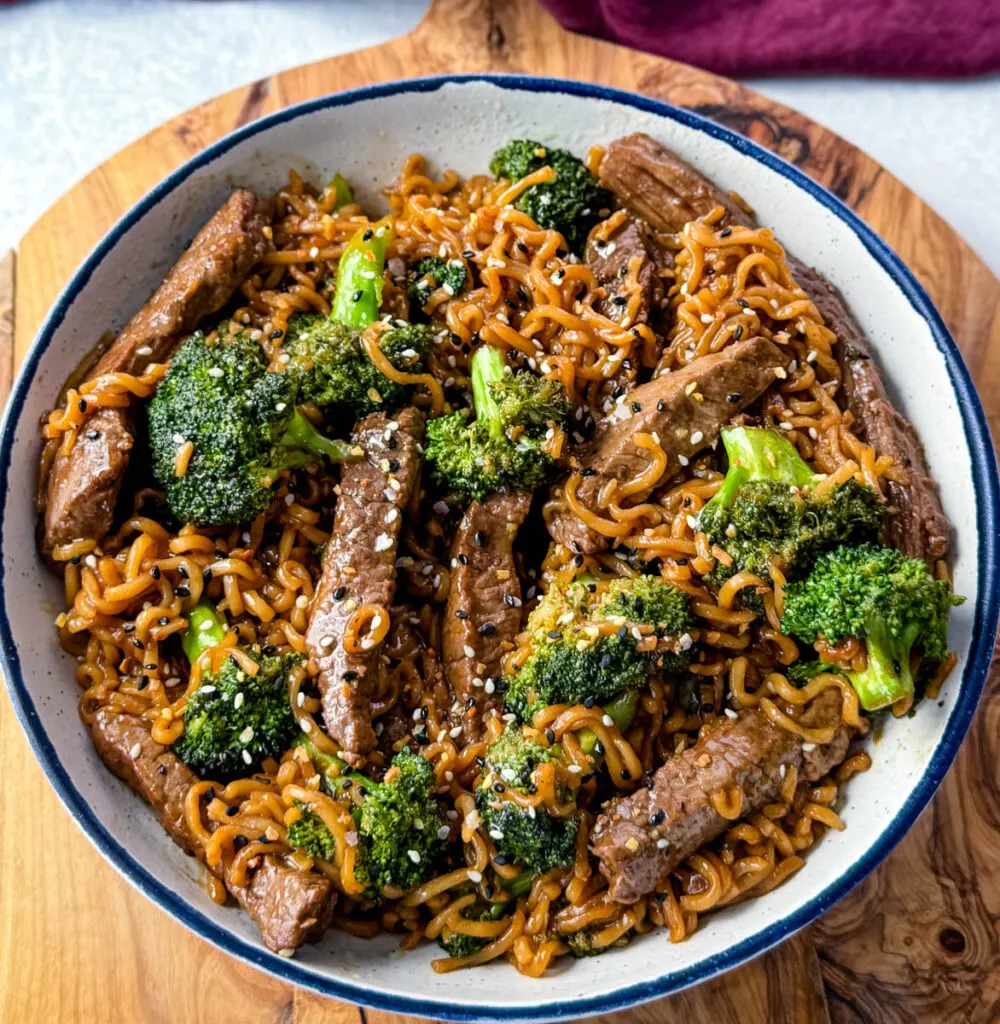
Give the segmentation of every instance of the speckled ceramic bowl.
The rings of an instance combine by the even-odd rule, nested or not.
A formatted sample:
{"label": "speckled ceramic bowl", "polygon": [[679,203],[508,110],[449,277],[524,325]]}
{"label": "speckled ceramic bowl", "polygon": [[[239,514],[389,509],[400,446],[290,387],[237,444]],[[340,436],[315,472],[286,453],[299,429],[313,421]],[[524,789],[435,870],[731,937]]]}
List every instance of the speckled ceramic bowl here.
{"label": "speckled ceramic bowl", "polygon": [[[664,103],[597,86],[522,77],[448,77],[387,84],[318,99],[260,120],[218,142],[176,171],[137,204],[95,248],[61,295],[31,350],[8,405],[0,445],[2,580],[0,640],[6,683],[34,750],[67,809],[108,860],[148,897],[209,942],[288,981],[341,998],[402,1013],[458,1020],[570,1019],[617,1009],[703,981],[761,953],[816,918],[878,864],[907,831],[940,783],[966,731],[987,672],[997,616],[997,473],[988,428],[965,366],[937,311],[901,261],[845,205],[793,167],[735,133]],[[920,431],[949,516],[957,531],[955,587],[969,599],[954,614],[951,642],[961,656],[939,702],[927,703],[914,718],[888,722],[870,771],[850,781],[841,809],[847,831],[827,835],[808,853],[806,867],[773,894],[707,917],[689,941],[673,946],[660,930],[594,960],[561,963],[540,981],[521,977],[506,962],[442,977],[431,970],[432,946],[401,956],[391,935],[369,942],[335,932],[289,961],[267,951],[244,913],[209,902],[200,867],[171,843],[150,811],[102,766],[77,715],[73,663],[56,645],[52,622],[62,591],[35,555],[32,491],[39,446],[37,424],[68,371],[106,328],[119,328],[149,295],[188,240],[236,183],[269,194],[284,180],[289,166],[318,181],[339,170],[352,181],[362,202],[379,207],[379,188],[394,177],[406,154],[420,150],[438,165],[466,174],[483,171],[493,150],[509,137],[526,135],[579,152],[639,129],[664,141],[724,188],[738,190],[791,251],[813,263],[839,287],[875,344],[896,398]]]}

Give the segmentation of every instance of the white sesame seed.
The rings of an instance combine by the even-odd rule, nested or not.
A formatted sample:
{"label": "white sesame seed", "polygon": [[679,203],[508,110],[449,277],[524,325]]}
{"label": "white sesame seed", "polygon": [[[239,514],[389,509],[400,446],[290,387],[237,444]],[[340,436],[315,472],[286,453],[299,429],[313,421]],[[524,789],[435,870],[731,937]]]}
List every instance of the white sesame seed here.
{"label": "white sesame seed", "polygon": [[491,828],[488,833],[491,838],[498,841],[504,839],[504,834],[502,830],[494,828]]}
{"label": "white sesame seed", "polygon": [[449,736],[453,739],[457,738],[461,734],[463,730],[462,726],[454,726],[449,732]]}
{"label": "white sesame seed", "polygon": [[774,374],[777,379],[782,379],[782,380],[787,378],[787,372],[783,367],[778,367],[774,369]]}
{"label": "white sesame seed", "polygon": [[328,648],[333,646],[335,642],[335,638],[330,635],[326,635],[321,638],[319,643],[320,647],[324,648]]}
{"label": "white sesame seed", "polygon": [[296,699],[296,703],[298,707],[304,706],[305,700],[305,694],[300,691],[297,695]]}
{"label": "white sesame seed", "polygon": [[685,387],[685,394],[689,396],[697,389],[697,381],[690,381]]}
{"label": "white sesame seed", "polygon": [[130,756],[134,759],[138,758],[142,751],[141,744],[137,742],[131,747],[129,752]]}
{"label": "white sesame seed", "polygon": [[467,644],[463,646],[463,651],[465,656],[471,658],[475,656],[475,650],[469,645]]}
{"label": "white sesame seed", "polygon": [[697,530],[698,524],[696,517],[690,514],[689,513],[686,517],[687,524],[692,530]]}
{"label": "white sesame seed", "polygon": [[729,708],[725,708],[724,712],[727,718],[733,719],[737,719],[738,715],[733,709]]}
{"label": "white sesame seed", "polygon": [[669,841],[664,838],[658,839],[656,844],[658,849],[666,849],[669,845]]}
{"label": "white sesame seed", "polygon": [[495,692],[495,685],[494,680],[490,679],[485,681],[483,685],[484,690],[487,694],[491,694]]}
{"label": "white sesame seed", "polygon": [[677,456],[679,464],[683,467],[688,466],[690,461],[688,457],[681,455]]}
{"label": "white sesame seed", "polygon": [[248,750],[244,749],[241,753],[242,760],[248,765],[252,764],[252,758]]}
{"label": "white sesame seed", "polygon": [[279,413],[283,412],[287,407],[287,403],[283,402],[280,402],[275,404],[275,411]]}
{"label": "white sesame seed", "polygon": [[411,862],[418,865],[421,861],[421,857],[418,851],[412,849],[407,850],[407,855]]}
{"label": "white sesame seed", "polygon": [[483,877],[480,871],[474,870],[469,870],[468,875],[468,879],[475,884],[481,883]]}
{"label": "white sesame seed", "polygon": [[698,430],[693,432],[690,436],[690,440],[692,444],[698,444],[704,439],[704,435],[702,431]]}
{"label": "white sesame seed", "polygon": [[782,430],[789,431],[793,429],[793,425],[789,422],[785,421],[780,421],[779,425]]}
{"label": "white sesame seed", "polygon": [[374,546],[374,550],[377,552],[385,551],[391,548],[393,544],[393,538],[383,531],[376,539]]}
{"label": "white sesame seed", "polygon": [[437,838],[441,840],[446,840],[450,833],[450,827],[442,825],[437,831]]}
{"label": "white sesame seed", "polygon": [[807,753],[815,750],[817,745],[815,743],[807,742],[802,744],[802,750]]}
{"label": "white sesame seed", "polygon": [[398,510],[395,506],[390,508],[385,517],[384,522],[391,525],[394,521],[398,518],[399,514]]}
{"label": "white sesame seed", "polygon": [[306,718],[299,719],[299,725],[302,730],[307,733],[312,730],[312,723],[310,719]]}
{"label": "white sesame seed", "polygon": [[220,367],[211,367],[207,372],[210,377],[218,379],[224,376],[225,371]]}
{"label": "white sesame seed", "polygon": [[351,831],[345,834],[345,841],[348,846],[355,847],[358,845],[358,835],[356,831]]}
{"label": "white sesame seed", "polygon": [[693,638],[686,632],[680,636],[678,642],[681,650],[686,651],[690,649],[693,644]]}
{"label": "white sesame seed", "polygon": [[284,958],[289,959],[293,958],[295,954],[296,950],[291,947],[286,947],[278,950],[278,955]]}
{"label": "white sesame seed", "polygon": [[97,569],[97,558],[92,554],[88,554],[84,560],[84,564],[88,567],[92,569]]}
{"label": "white sesame seed", "polygon": [[779,774],[780,778],[785,779],[787,772],[787,765],[783,763],[779,768]]}
{"label": "white sesame seed", "polygon": [[707,314],[701,314],[700,319],[702,323],[706,324],[710,324],[714,322],[714,318],[712,315],[705,313]]}
{"label": "white sesame seed", "polygon": [[580,774],[584,771],[581,766],[575,764],[567,765],[567,770],[571,773],[576,774]]}
{"label": "white sesame seed", "polygon": [[152,354],[152,349],[149,345],[145,345],[136,349],[136,354],[142,356],[148,356]]}
{"label": "white sesame seed", "polygon": [[233,699],[233,709],[239,709],[243,704],[245,699],[243,691],[238,691]]}
{"label": "white sesame seed", "polygon": [[[239,735],[239,740],[244,744],[248,743],[253,739],[254,731],[251,726],[247,726]],[[241,697],[243,693],[239,693],[236,697]],[[234,706],[238,706],[235,699],[234,700]]]}
{"label": "white sesame seed", "polygon": [[602,717],[602,723],[607,727],[614,727],[614,721],[609,714],[604,714]]}

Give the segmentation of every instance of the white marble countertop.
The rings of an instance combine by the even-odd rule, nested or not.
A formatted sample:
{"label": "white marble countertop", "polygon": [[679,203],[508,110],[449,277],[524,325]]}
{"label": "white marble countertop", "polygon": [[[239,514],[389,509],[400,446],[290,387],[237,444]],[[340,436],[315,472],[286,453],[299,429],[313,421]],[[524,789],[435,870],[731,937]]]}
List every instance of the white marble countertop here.
{"label": "white marble countertop", "polygon": [[[12,246],[37,216],[76,180],[119,148],[175,114],[235,86],[291,66],[384,41],[413,29],[427,7],[425,0],[71,0],[39,0],[0,8],[0,250]],[[846,79],[772,79],[747,83],[826,125],[871,154],[939,211],[1000,274],[1000,207],[992,194],[1000,187],[1000,77],[964,82],[911,82]]]}

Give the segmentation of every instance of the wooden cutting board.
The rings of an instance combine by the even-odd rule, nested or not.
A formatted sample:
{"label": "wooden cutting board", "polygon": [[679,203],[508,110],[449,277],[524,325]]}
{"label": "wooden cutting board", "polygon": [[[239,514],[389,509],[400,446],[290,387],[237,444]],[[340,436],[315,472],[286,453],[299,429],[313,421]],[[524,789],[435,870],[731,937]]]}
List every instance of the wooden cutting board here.
{"label": "wooden cutting board", "polygon": [[[120,215],[174,167],[232,129],[282,107],[330,92],[379,81],[446,72],[524,72],[605,83],[668,100],[735,128],[792,161],[851,205],[905,260],[931,295],[972,369],[994,431],[1000,424],[1000,282],[945,222],[874,160],[807,118],[736,84],[687,66],[566,33],[529,0],[435,0],[427,17],[410,35],[384,45],[294,69],[236,90],[179,116],[113,156],[53,205],[24,236],[15,257],[0,259],[0,400],[57,293],[93,245]],[[700,988],[605,1019],[620,1024],[679,1022],[686,1024],[845,1024],[849,1022],[971,1024],[1000,1020],[1000,690],[1000,674],[994,671],[969,737],[932,806],[884,866],[811,929],[756,961]],[[6,695],[0,699],[0,1021],[190,1024],[197,1021],[375,1023],[402,1020],[301,992],[237,962],[190,934],[129,886],[100,858],[61,807],[29,750]]]}

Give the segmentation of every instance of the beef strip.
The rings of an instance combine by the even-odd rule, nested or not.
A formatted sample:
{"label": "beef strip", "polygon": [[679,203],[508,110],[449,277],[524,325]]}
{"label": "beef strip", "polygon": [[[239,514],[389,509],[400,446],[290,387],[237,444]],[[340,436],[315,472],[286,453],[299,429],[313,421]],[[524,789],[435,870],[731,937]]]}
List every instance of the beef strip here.
{"label": "beef strip", "polygon": [[[530,509],[532,496],[529,491],[492,494],[482,502],[473,502],[465,513],[453,542],[451,580],[442,635],[442,651],[446,678],[456,699],[464,708],[458,723],[465,725],[470,736],[479,736],[484,714],[498,704],[499,696],[486,690],[486,681],[500,676],[502,656],[521,628],[521,592],[513,551],[514,540]],[[471,697],[475,711],[464,707]]]}
{"label": "beef strip", "polygon": [[403,514],[416,487],[420,470],[424,417],[419,410],[407,406],[394,419],[383,413],[372,414],[357,423],[351,439],[365,451],[364,459],[343,467],[332,535],[324,553],[321,578],[313,601],[306,641],[312,658],[317,662],[326,730],[343,747],[342,756],[355,764],[378,743],[371,719],[371,696],[376,692],[382,667],[382,643],[354,654],[343,650],[343,635],[348,624],[361,605],[379,605],[388,616],[395,588],[397,550]]}
{"label": "beef strip", "polygon": [[[626,327],[649,322],[664,296],[663,281],[658,272],[659,267],[672,265],[672,255],[657,245],[646,225],[630,217],[605,240],[598,239],[593,231],[585,248],[585,261],[606,293],[598,308],[604,315]],[[627,323],[623,323],[629,291],[623,286],[632,262],[637,256],[639,260],[637,279],[640,286],[640,299],[638,311]]]}
{"label": "beef strip", "polygon": [[[868,341],[838,292],[820,273],[789,256],[788,261],[794,278],[817,307],[829,327],[837,334],[836,354],[842,370],[844,393],[862,440],[903,466],[909,475],[909,484],[889,482],[886,490],[893,513],[889,525],[890,540],[907,556],[923,558],[930,563],[948,553],[951,530],[942,508],[937,487],[928,473],[922,445],[912,425],[892,406]],[[752,226],[754,220],[740,206],[662,144],[645,134],[633,134],[610,144],[600,167],[601,182],[613,191],[630,211],[661,231],[679,231],[687,220],[707,214],[718,205],[725,207],[725,222]]]}
{"label": "beef strip", "polygon": [[[593,441],[580,452],[579,460],[586,473],[576,493],[581,503],[596,512],[598,495],[609,481],[632,478],[649,466],[650,454],[633,443],[632,436],[639,432],[656,433],[668,458],[664,479],[679,469],[681,457],[690,458],[716,440],[720,431],[737,413],[757,399],[790,361],[790,357],[767,339],[755,338],[723,349],[638,387],[599,424]],[[587,554],[607,548],[609,539],[590,529],[568,509],[555,514],[548,524],[550,535],[558,542]]]}
{"label": "beef strip", "polygon": [[678,232],[689,221],[705,216],[721,205],[725,212],[724,221],[749,225],[753,220],[735,201],[661,143],[644,133],[634,133],[612,142],[608,147],[599,168],[600,181],[614,193],[631,212],[659,231]]}
{"label": "beef strip", "polygon": [[[135,715],[119,713],[107,707],[98,710],[92,725],[92,734],[96,749],[110,770],[150,804],[172,838],[188,852],[201,857],[204,850],[188,828],[184,811],[185,798],[189,789],[198,779],[171,750],[153,739],[147,722]],[[210,868],[248,913],[260,930],[265,946],[274,951],[291,950],[320,935],[330,924],[337,894],[330,880],[323,875],[304,872],[285,864],[275,856],[263,856],[244,887],[236,886],[220,867]]]}
{"label": "beef strip", "polygon": [[879,455],[888,455],[907,472],[908,484],[887,481],[886,489],[891,511],[888,527],[890,541],[908,557],[925,559],[933,568],[934,562],[946,555],[951,543],[951,528],[943,510],[937,485],[929,474],[922,444],[914,428],[894,407],[890,400],[867,338],[837,290],[816,270],[796,262],[792,269],[797,281],[817,307],[827,325],[838,336],[834,349],[842,373],[844,393],[860,439],[873,447]]}
{"label": "beef strip", "polygon": [[787,767],[795,766],[800,782],[815,782],[844,760],[851,734],[840,718],[841,696],[836,689],[828,689],[815,698],[798,720],[804,727],[815,728],[837,723],[832,740],[823,746],[804,744],[799,737],[772,723],[761,711],[749,710],[705,728],[697,743],[658,768],[651,786],[609,802],[595,823],[590,848],[600,862],[600,870],[609,880],[611,898],[627,904],[654,890],[658,882],[703,845],[724,833],[733,823],[716,812],[711,797],[738,786],[743,795],[742,819],[778,798]]}
{"label": "beef strip", "polygon": [[[267,203],[249,191],[237,189],[201,230],[150,299],[131,320],[88,375],[88,380],[113,372],[141,373],[148,364],[166,359],[179,339],[208,315],[221,309],[255,264],[271,247],[263,232],[269,221]],[[46,496],[41,548],[48,555],[55,546],[83,538],[101,539],[111,528],[114,509],[133,439],[129,409],[108,408],[97,411],[89,419],[69,454],[58,453],[52,462],[45,485]]]}

